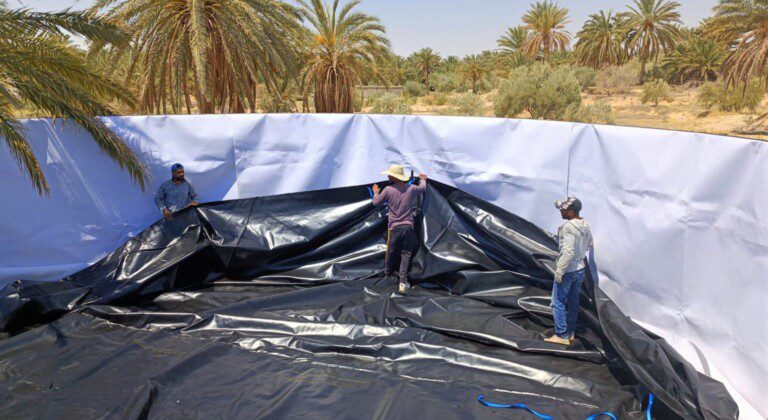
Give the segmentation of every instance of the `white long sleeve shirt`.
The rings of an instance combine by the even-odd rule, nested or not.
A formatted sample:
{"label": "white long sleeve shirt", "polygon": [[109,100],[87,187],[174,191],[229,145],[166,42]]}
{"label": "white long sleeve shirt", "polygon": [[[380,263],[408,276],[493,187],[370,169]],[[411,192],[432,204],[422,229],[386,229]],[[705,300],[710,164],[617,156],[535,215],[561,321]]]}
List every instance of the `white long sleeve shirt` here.
{"label": "white long sleeve shirt", "polygon": [[584,260],[589,250],[593,245],[593,240],[589,224],[585,219],[571,219],[562,225],[558,231],[558,239],[559,253],[556,262],[555,276],[561,278],[566,273],[579,270],[585,267]]}

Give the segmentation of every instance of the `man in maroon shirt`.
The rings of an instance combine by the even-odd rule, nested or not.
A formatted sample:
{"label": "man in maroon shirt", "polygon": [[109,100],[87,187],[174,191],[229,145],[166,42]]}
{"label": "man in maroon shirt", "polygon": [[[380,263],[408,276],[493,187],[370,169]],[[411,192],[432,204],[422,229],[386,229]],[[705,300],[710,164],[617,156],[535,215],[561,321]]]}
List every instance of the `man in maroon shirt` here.
{"label": "man in maroon shirt", "polygon": [[420,184],[408,185],[409,178],[404,172],[403,165],[393,165],[386,171],[382,172],[382,175],[387,175],[392,185],[385,187],[381,192],[376,184],[372,185],[373,195],[373,204],[378,205],[384,201],[388,201],[388,225],[387,248],[385,260],[385,276],[393,276],[394,269],[393,256],[400,255],[399,280],[399,292],[405,292],[408,287],[407,277],[409,265],[412,253],[418,244],[414,229],[413,211],[417,198],[426,190],[427,174],[419,174]]}

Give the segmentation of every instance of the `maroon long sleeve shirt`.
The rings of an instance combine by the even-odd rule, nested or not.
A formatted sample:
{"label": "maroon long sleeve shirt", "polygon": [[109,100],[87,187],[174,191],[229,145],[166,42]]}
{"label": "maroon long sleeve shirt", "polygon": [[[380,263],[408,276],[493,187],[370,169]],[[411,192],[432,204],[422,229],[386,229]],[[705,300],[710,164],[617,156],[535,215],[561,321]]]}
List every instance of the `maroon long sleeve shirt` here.
{"label": "maroon long sleeve shirt", "polygon": [[396,185],[391,185],[386,187],[378,194],[374,194],[373,201],[373,205],[378,205],[384,201],[388,201],[388,229],[390,230],[398,226],[414,225],[413,212],[418,196],[425,191],[427,180],[422,178],[419,185],[414,184],[409,186],[405,185],[401,187]]}

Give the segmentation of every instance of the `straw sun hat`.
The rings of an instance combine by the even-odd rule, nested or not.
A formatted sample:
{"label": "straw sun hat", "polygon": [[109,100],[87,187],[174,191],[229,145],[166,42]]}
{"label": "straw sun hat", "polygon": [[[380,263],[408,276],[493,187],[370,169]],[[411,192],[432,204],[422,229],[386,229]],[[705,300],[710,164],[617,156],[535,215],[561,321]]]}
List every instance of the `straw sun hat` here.
{"label": "straw sun hat", "polygon": [[398,164],[390,166],[390,168],[380,174],[384,175],[391,176],[404,182],[409,181],[410,177],[405,174],[404,167]]}

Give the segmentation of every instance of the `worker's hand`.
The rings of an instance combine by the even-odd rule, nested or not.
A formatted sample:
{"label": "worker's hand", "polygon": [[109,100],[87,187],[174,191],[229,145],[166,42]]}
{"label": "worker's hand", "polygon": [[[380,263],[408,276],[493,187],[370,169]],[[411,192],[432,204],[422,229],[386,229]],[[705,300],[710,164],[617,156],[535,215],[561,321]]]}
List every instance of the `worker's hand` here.
{"label": "worker's hand", "polygon": [[195,201],[191,201],[189,205],[190,207],[194,207],[199,205],[199,203]]}
{"label": "worker's hand", "polygon": [[172,217],[172,213],[170,210],[166,209],[163,210],[163,215],[166,220],[170,220]]}
{"label": "worker's hand", "polygon": [[423,180],[427,180],[427,174],[424,173],[420,173],[419,176],[420,179]]}
{"label": "worker's hand", "polygon": [[378,185],[377,184],[373,184],[372,186],[372,190],[374,194],[379,194],[380,190]]}
{"label": "worker's hand", "polygon": [[563,275],[561,274],[557,274],[556,272],[554,279],[555,282],[559,284],[562,284],[563,282]]}

